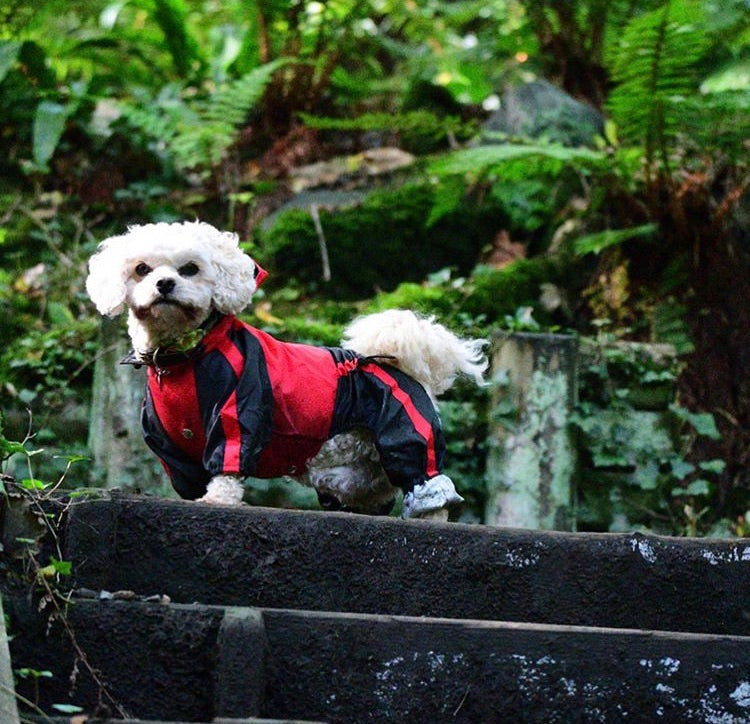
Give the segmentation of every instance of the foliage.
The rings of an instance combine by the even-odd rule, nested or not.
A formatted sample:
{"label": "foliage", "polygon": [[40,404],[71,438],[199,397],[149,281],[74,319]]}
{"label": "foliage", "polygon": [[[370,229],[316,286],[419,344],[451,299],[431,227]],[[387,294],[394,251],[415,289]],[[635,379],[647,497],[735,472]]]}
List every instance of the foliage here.
{"label": "foliage", "polygon": [[672,0],[661,7],[633,19],[626,27],[612,59],[612,73],[616,86],[609,98],[608,107],[617,123],[621,140],[644,144],[647,163],[652,163],[658,155],[665,167],[669,167],[669,149],[681,129],[685,98],[695,91],[699,78],[699,63],[711,44],[710,36],[705,32],[705,18],[703,4],[695,0]]}
{"label": "foliage", "polygon": [[396,114],[380,112],[372,113],[365,113],[354,118],[342,118],[318,117],[303,113],[298,114],[307,127],[322,130],[367,132],[372,131],[387,131],[398,134],[402,146],[408,150],[423,151],[427,149],[431,150],[461,140],[466,140],[476,133],[476,123],[467,123],[455,116],[439,116],[428,110],[414,110]]}
{"label": "foliage", "polygon": [[[60,530],[62,521],[74,499],[89,494],[86,490],[68,491],[65,497],[60,494],[71,467],[86,458],[68,455],[66,467],[53,483],[36,478],[35,462],[44,450],[31,448],[31,434],[21,441],[8,440],[0,423],[0,494],[5,517],[15,523],[5,531],[1,548],[3,553],[0,569],[3,596],[10,593],[24,600],[29,611],[45,616],[48,633],[54,625],[59,628],[76,654],[76,666],[87,673],[99,688],[99,698],[121,716],[126,715],[86,656],[67,617],[68,606],[70,602],[69,585],[73,572],[72,563],[63,557]],[[15,694],[19,702],[44,718],[49,719],[39,707],[39,697],[42,680],[55,677],[51,671],[27,665],[15,667],[16,687]],[[62,714],[74,714],[84,711],[73,703],[54,703],[51,707]],[[16,468],[29,476],[17,480],[10,474],[13,459],[20,461]]]}
{"label": "foliage", "polygon": [[556,277],[555,264],[553,260],[543,257],[535,259],[521,259],[501,269],[495,269],[480,265],[473,274],[473,290],[464,307],[470,314],[485,314],[489,322],[498,321],[508,315],[513,315],[519,307],[528,306],[533,307],[537,304],[540,293],[540,286],[543,281],[554,281]]}
{"label": "foliage", "polygon": [[286,63],[285,58],[261,66],[211,92],[198,103],[185,103],[180,96],[168,96],[155,99],[153,104],[125,104],[122,108],[123,116],[130,126],[143,132],[149,142],[165,149],[165,160],[173,162],[179,172],[199,172],[199,178],[204,177],[224,160],[228,149],[236,140],[238,131],[261,98],[276,71]]}
{"label": "foliage", "polygon": [[639,527],[670,534],[692,535],[705,534],[715,530],[725,535],[729,532],[728,522],[722,520],[717,477],[724,471],[726,463],[721,459],[691,461],[693,445],[701,438],[718,439],[719,435],[712,414],[692,412],[674,402],[676,382],[681,364],[673,351],[620,342],[603,332],[597,340],[583,341],[585,364],[581,370],[580,401],[573,422],[580,434],[581,444],[585,454],[579,488],[579,527],[590,530],[629,530]]}
{"label": "foliage", "polygon": [[[91,370],[90,365],[98,350],[97,337],[98,324],[92,319],[57,324],[50,330],[32,330],[6,347],[0,359],[0,376],[6,383],[6,394],[10,391],[22,404],[38,406],[42,408],[60,408],[63,402],[74,400],[79,396],[73,383],[89,385]],[[86,372],[83,380],[76,379]]]}
{"label": "foliage", "polygon": [[574,247],[575,253],[581,255],[589,253],[599,254],[603,250],[634,238],[651,237],[657,230],[656,224],[646,224],[642,226],[625,229],[609,229],[579,237],[575,240]]}
{"label": "foliage", "polygon": [[271,260],[277,276],[283,279],[285,284],[292,280],[339,298],[364,297],[379,288],[391,288],[404,279],[419,280],[428,273],[450,265],[464,271],[470,269],[484,241],[496,227],[498,210],[493,203],[465,205],[442,218],[439,224],[427,225],[436,193],[431,183],[412,183],[397,189],[372,192],[358,207],[342,209],[335,213],[320,209],[320,219],[329,252],[332,280],[328,282],[321,281],[319,258],[319,240],[312,217],[307,211],[295,209],[282,213],[271,228],[259,234],[258,245],[266,260]]}

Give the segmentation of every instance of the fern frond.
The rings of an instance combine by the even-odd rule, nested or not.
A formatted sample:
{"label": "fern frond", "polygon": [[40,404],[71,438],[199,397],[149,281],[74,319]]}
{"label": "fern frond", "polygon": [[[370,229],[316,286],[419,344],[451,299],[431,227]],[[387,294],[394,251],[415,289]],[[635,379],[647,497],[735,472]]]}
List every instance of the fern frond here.
{"label": "fern frond", "polygon": [[698,85],[698,63],[712,42],[703,28],[705,17],[703,5],[699,0],[670,0],[659,8],[634,18],[625,27],[620,43],[614,52],[611,65],[613,80],[618,84],[609,97],[608,110],[617,124],[620,137],[626,142],[641,144],[645,147],[648,161],[653,161],[657,153],[665,157],[667,148],[681,129],[681,107],[687,97],[696,92]]}
{"label": "fern frond", "polygon": [[210,168],[220,163],[236,138],[236,129],[243,124],[264,93],[275,72],[289,61],[282,58],[254,69],[242,77],[219,88],[203,104],[196,107],[196,122],[181,125],[170,142],[177,168],[182,171],[199,169],[199,175],[205,175]]}
{"label": "fern frond", "polygon": [[220,87],[211,97],[206,105],[201,108],[201,115],[207,122],[227,124],[233,128],[238,126],[245,122],[248,115],[261,98],[276,71],[290,61],[284,57],[256,68],[239,78]]}
{"label": "fern frond", "polygon": [[180,77],[187,78],[199,68],[205,64],[205,59],[201,53],[199,43],[193,35],[187,23],[187,8],[183,0],[154,0],[154,19],[161,30],[175,68]]}
{"label": "fern frond", "polygon": [[573,247],[576,254],[580,256],[591,253],[598,254],[605,249],[613,246],[618,245],[635,238],[639,238],[650,237],[654,235],[658,228],[656,224],[646,224],[640,226],[623,229],[610,229],[586,235],[575,240]]}
{"label": "fern frond", "polygon": [[526,163],[536,160],[557,170],[567,164],[586,167],[608,164],[607,156],[601,152],[581,147],[575,148],[554,144],[504,144],[479,146],[460,150],[440,157],[431,163],[429,169],[431,173],[440,176],[459,174],[469,174],[480,176],[494,169],[502,169],[504,175],[509,167],[516,162]]}

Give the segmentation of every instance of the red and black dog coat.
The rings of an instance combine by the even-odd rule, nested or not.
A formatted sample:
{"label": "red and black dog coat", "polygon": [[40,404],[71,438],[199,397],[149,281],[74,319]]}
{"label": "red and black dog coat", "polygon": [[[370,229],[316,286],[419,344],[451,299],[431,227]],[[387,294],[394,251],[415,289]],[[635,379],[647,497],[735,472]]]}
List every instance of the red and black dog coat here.
{"label": "red and black dog coat", "polygon": [[162,461],[179,496],[193,500],[203,496],[212,477],[223,474],[267,478],[303,474],[309,461],[328,438],[360,427],[373,432],[382,465],[391,483],[407,493],[421,483],[441,473],[446,450],[439,417],[425,389],[416,381],[396,368],[348,350],[281,342],[231,316],[222,316],[191,352],[158,354],[148,369],[148,382],[142,417],[144,440]]}

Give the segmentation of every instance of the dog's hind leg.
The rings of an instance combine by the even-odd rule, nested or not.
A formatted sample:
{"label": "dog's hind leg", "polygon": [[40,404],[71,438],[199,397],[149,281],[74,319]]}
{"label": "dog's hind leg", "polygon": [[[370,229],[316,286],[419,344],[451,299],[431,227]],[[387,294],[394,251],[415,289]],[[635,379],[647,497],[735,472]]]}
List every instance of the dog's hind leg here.
{"label": "dog's hind leg", "polygon": [[381,464],[391,484],[401,488],[404,493],[403,517],[446,517],[444,513],[436,514],[449,506],[462,502],[463,498],[458,494],[452,481],[443,471],[445,444],[439,416],[426,390],[415,380],[399,370],[390,366],[368,363],[360,368],[362,375],[358,378],[367,388],[360,390],[362,399],[368,399],[370,404],[364,405],[370,414],[367,424],[374,436],[374,443],[379,455]]}

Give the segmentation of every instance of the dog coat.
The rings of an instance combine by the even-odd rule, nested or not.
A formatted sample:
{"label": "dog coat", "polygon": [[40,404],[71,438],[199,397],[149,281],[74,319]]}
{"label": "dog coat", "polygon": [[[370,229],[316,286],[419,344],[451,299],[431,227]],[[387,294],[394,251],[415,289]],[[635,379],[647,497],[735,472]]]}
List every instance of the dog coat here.
{"label": "dog coat", "polygon": [[[439,417],[426,391],[418,382],[395,368],[348,350],[282,342],[232,316],[223,316],[191,352],[158,354],[148,368],[148,381],[142,416],[144,440],[161,460],[177,493],[184,498],[195,499],[205,494],[208,482],[216,475],[227,474],[265,478],[303,475],[308,462],[327,439],[360,426],[373,431],[382,465],[392,484],[407,491],[442,472],[445,447]],[[122,362],[138,363],[131,356]]]}

